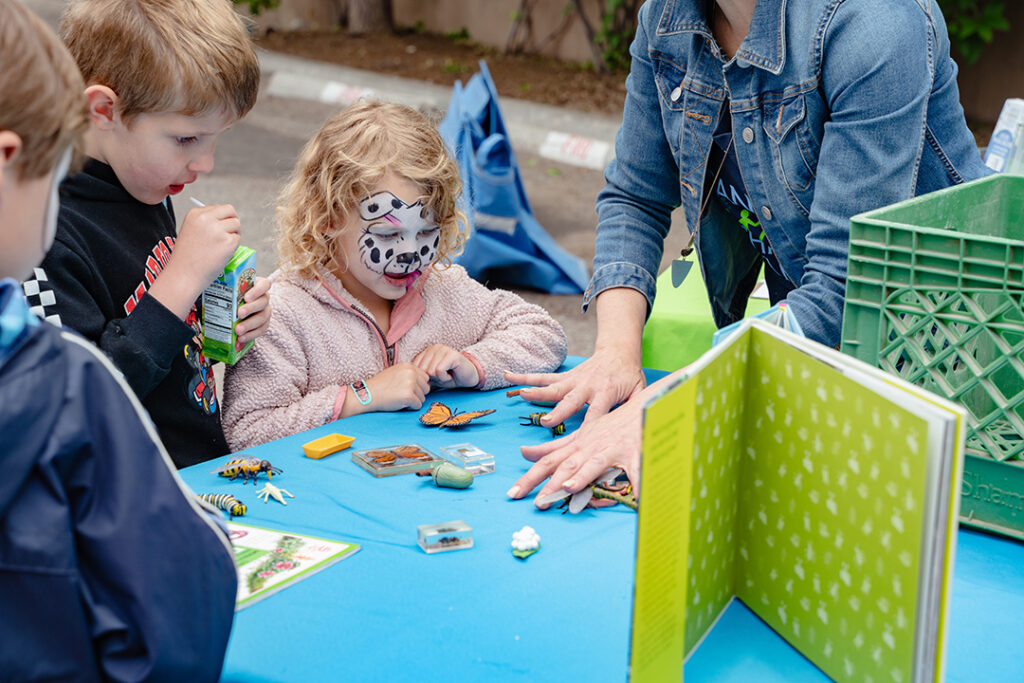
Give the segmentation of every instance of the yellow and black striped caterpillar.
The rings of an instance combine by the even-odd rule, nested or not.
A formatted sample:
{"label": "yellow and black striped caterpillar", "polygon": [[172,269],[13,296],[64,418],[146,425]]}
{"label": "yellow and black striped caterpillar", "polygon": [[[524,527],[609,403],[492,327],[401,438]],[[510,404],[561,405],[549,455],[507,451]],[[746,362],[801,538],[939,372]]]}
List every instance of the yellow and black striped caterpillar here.
{"label": "yellow and black striped caterpillar", "polygon": [[[538,412],[530,413],[529,416],[520,416],[520,419],[527,421],[521,423],[521,425],[526,426],[532,425],[543,426],[540,420],[548,413]],[[559,436],[565,433],[565,428],[564,423],[560,423],[550,428],[553,435],[555,436]]]}
{"label": "yellow and black striped caterpillar", "polygon": [[246,505],[238,500],[231,494],[196,494],[198,498],[219,508],[227,512],[230,517],[245,515],[247,509]]}

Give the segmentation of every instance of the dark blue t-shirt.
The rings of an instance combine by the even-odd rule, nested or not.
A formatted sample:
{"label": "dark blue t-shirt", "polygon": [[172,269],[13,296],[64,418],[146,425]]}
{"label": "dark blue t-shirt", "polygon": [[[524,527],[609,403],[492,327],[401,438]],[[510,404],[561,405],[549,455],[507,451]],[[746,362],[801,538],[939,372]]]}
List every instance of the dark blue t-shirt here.
{"label": "dark blue t-shirt", "polygon": [[772,305],[785,299],[787,294],[796,287],[783,273],[776,256],[748,196],[738,163],[735,146],[729,144],[732,137],[732,126],[731,115],[726,101],[713,137],[714,143],[710,152],[706,174],[707,183],[711,183],[716,170],[721,169],[713,187],[705,186],[705,201],[709,193],[713,193],[725,210],[736,218],[740,226],[747,234],[753,246],[757,249],[766,265],[765,279]]}

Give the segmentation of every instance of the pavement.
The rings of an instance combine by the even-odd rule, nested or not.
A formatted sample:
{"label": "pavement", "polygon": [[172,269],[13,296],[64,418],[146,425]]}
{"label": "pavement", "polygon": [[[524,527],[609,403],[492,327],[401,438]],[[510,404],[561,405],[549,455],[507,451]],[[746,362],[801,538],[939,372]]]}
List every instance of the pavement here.
{"label": "pavement", "polygon": [[[204,176],[173,200],[180,219],[192,206],[189,196],[206,203],[232,203],[243,222],[243,242],[257,250],[257,272],[269,275],[277,261],[274,213],[275,199],[305,142],[340,108],[365,95],[406,104],[439,118],[447,107],[452,90],[444,86],[259,50],[263,81],[258,101],[250,113],[219,137],[214,171]],[[601,170],[611,157],[618,119],[611,117],[503,97],[499,102],[535,217],[563,248],[591,263],[594,255],[595,197],[604,184]],[[569,339],[570,355],[591,355],[596,335],[596,316],[580,313],[581,297],[553,295],[517,290],[525,299],[545,307],[563,325]],[[22,0],[56,30],[65,0]],[[679,252],[686,232],[674,228],[668,242],[663,266]]]}

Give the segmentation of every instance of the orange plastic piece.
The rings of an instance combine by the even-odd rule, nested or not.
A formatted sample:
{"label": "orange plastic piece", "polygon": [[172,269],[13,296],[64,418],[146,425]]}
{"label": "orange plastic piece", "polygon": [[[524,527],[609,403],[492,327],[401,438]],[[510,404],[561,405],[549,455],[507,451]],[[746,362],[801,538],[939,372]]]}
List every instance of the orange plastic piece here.
{"label": "orange plastic piece", "polygon": [[356,437],[334,433],[304,444],[303,449],[306,456],[313,459],[321,459],[328,455],[351,446]]}

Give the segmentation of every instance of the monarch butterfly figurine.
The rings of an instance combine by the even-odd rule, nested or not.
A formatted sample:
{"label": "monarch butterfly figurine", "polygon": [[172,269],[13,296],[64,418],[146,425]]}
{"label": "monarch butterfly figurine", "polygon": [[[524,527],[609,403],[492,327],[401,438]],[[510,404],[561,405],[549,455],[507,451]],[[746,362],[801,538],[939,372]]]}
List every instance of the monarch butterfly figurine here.
{"label": "monarch butterfly figurine", "polygon": [[244,516],[247,511],[247,506],[230,494],[211,494],[196,494],[198,498],[228,513],[229,517]]}
{"label": "monarch butterfly figurine", "polygon": [[233,480],[241,475],[244,485],[251,476],[254,486],[258,476],[262,472],[267,472],[268,480],[272,478],[272,474],[281,474],[283,470],[272,466],[268,461],[249,456],[231,460],[211,472]]}
{"label": "monarch butterfly figurine", "polygon": [[425,413],[420,416],[419,420],[423,425],[431,427],[445,427],[452,428],[464,426],[476,418],[493,413],[495,409],[478,410],[459,413],[440,402],[434,402]]}

